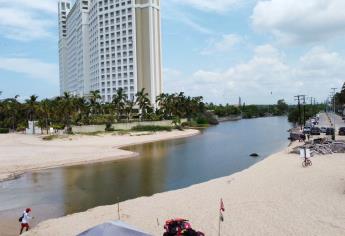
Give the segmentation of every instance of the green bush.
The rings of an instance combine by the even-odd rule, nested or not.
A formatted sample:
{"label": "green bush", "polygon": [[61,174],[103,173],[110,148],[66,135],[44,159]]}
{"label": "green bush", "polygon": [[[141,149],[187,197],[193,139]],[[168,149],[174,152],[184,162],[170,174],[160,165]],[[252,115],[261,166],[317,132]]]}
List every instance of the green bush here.
{"label": "green bush", "polygon": [[52,128],[58,130],[62,130],[66,127],[64,125],[60,124],[54,124],[53,123]]}
{"label": "green bush", "polygon": [[56,135],[48,135],[50,136],[46,136],[42,138],[42,139],[46,141],[50,141],[54,139],[56,139],[60,136]]}
{"label": "green bush", "polygon": [[147,125],[138,125],[140,126],[136,126],[131,129],[133,131],[150,131],[154,132],[161,131],[171,131],[172,129],[172,127],[168,126],[163,126]]}
{"label": "green bush", "polygon": [[7,128],[0,128],[0,134],[4,134],[9,133],[9,129]]}
{"label": "green bush", "polygon": [[200,124],[203,125],[208,124],[208,119],[207,121],[206,117],[202,116],[204,117],[198,117],[196,121],[198,123],[196,124]]}
{"label": "green bush", "polygon": [[215,125],[219,124],[219,123],[215,116],[210,112],[204,112],[204,113],[199,115],[196,120],[196,123],[197,121],[198,125],[202,125],[203,126],[208,124],[211,125]]}
{"label": "green bush", "polygon": [[17,132],[22,132],[26,130],[26,126],[22,124],[19,124],[16,129]]}
{"label": "green bush", "polygon": [[105,131],[108,132],[112,132],[116,130],[113,128],[111,123],[107,122],[106,125]]}

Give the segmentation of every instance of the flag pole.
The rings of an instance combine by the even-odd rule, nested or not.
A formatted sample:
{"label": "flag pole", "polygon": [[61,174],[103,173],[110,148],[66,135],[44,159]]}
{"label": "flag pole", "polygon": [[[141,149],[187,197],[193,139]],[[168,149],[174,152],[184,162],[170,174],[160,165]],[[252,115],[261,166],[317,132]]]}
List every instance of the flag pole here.
{"label": "flag pole", "polygon": [[221,210],[220,208],[219,213],[219,217],[218,218],[219,222],[218,235],[219,236],[221,235],[221,213],[222,215]]}

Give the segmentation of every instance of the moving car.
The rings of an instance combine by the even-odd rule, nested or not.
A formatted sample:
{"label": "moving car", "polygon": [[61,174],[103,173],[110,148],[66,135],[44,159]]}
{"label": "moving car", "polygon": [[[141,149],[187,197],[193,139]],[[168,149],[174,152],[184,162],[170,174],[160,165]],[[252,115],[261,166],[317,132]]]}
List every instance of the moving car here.
{"label": "moving car", "polygon": [[319,127],[312,127],[310,133],[312,135],[320,135],[321,133],[321,131]]}
{"label": "moving car", "polygon": [[340,127],[342,128],[339,128],[338,134],[342,136],[345,136],[345,127]]}

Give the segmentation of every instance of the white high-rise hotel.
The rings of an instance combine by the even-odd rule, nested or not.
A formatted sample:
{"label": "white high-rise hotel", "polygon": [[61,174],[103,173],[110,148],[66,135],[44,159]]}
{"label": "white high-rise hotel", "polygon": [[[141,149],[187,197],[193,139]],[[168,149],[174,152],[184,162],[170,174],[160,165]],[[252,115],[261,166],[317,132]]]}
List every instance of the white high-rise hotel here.
{"label": "white high-rise hotel", "polygon": [[143,88],[149,93],[151,101],[155,102],[155,97],[162,92],[161,34],[160,11],[160,0],[77,0],[73,7],[69,0],[59,0],[59,45],[60,67],[60,93],[68,92],[81,96],[86,96],[92,91],[99,90],[103,100],[108,103],[119,88],[123,88],[130,100],[135,94]]}

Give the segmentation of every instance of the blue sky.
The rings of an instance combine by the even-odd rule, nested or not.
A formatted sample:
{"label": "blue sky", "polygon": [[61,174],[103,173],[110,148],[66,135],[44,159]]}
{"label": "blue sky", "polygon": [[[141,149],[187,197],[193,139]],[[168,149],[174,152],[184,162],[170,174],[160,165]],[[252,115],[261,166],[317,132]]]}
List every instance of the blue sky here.
{"label": "blue sky", "polygon": [[[195,96],[202,95],[207,102],[226,103],[237,103],[239,95],[248,104],[262,104],[273,103],[282,98],[293,104],[293,96],[297,94],[306,94],[322,101],[326,99],[332,87],[340,88],[345,79],[345,47],[343,43],[345,32],[345,0],[264,0],[162,0],[162,29],[163,45],[164,87],[165,92],[174,92],[183,91],[189,95]],[[36,93],[40,98],[58,96],[59,87],[58,78],[57,19],[57,0],[0,0],[0,90],[6,98],[18,94],[24,98]]]}

